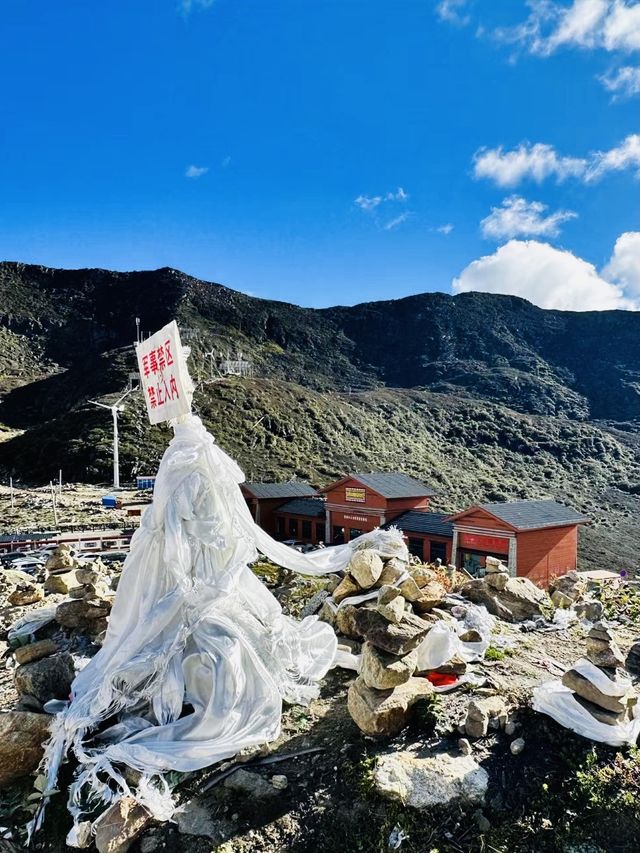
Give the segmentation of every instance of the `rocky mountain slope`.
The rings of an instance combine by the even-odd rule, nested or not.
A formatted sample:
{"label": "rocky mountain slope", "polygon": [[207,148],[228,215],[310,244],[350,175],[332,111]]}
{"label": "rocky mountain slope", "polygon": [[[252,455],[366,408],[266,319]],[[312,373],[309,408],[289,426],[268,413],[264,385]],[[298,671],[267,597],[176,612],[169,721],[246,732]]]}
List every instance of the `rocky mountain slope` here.
{"label": "rocky mountain slope", "polygon": [[[453,510],[476,500],[553,495],[589,513],[595,521],[583,538],[588,563],[635,569],[638,536],[632,522],[640,501],[640,316],[632,312],[546,312],[518,298],[474,293],[455,296],[429,293],[398,300],[318,310],[255,298],[166,269],[149,272],[119,273],[101,270],[55,270],[20,264],[0,263],[0,420],[10,438],[0,444],[0,468],[30,482],[47,482],[62,467],[68,480],[108,480],[111,460],[111,424],[107,415],[86,402],[124,390],[134,359],[135,316],[149,332],[176,317],[193,352],[190,366],[199,386],[194,404],[223,446],[238,459],[250,478],[302,477],[319,484],[351,469],[400,469],[433,483],[440,490],[439,507]],[[169,437],[168,429],[148,427],[139,395],[133,394],[121,422],[122,477],[153,469]],[[239,350],[254,363],[254,379],[220,379],[211,368],[211,352],[220,353]]]}

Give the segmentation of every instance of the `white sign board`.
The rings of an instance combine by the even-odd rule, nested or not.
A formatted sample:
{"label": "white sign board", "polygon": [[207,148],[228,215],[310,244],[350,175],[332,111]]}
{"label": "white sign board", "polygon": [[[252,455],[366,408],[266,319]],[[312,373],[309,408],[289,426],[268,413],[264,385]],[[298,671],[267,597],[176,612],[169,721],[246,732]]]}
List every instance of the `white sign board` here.
{"label": "white sign board", "polygon": [[145,398],[149,420],[153,424],[169,420],[190,412],[193,387],[187,368],[185,356],[182,349],[178,327],[174,320],[150,337],[136,345],[136,351],[142,390]]}

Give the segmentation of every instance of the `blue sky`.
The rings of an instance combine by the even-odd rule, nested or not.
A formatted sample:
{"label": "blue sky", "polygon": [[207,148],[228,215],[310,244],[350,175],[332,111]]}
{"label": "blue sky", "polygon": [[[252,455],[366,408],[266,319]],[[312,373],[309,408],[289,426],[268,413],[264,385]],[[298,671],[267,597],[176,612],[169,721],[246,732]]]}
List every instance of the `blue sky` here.
{"label": "blue sky", "polygon": [[167,266],[259,296],[318,306],[391,298],[424,291],[478,289],[519,293],[548,308],[638,308],[640,295],[640,0],[341,0],[115,0],[100,4],[77,0],[5,0],[2,16],[0,162],[0,258],[55,266],[144,269]]}

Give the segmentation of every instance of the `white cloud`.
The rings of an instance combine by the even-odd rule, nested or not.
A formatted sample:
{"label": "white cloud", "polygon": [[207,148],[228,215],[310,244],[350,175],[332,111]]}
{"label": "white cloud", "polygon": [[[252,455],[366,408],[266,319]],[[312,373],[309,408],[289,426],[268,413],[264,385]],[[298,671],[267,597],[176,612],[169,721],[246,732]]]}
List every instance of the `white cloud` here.
{"label": "white cloud", "polygon": [[465,8],[468,4],[468,0],[440,0],[436,8],[436,13],[440,19],[459,26],[465,26],[469,23],[471,19],[469,15],[463,14]]}
{"label": "white cloud", "polygon": [[605,48],[610,51],[616,50],[629,51],[640,50],[640,2],[628,3],[623,0],[616,0],[610,4],[609,13],[604,23],[603,39]]}
{"label": "white cloud", "polygon": [[189,15],[193,9],[201,8],[203,9],[210,8],[214,4],[215,0],[181,0],[180,7],[184,15]]}
{"label": "white cloud", "polygon": [[502,146],[492,149],[482,148],[474,156],[474,177],[479,178],[487,178],[493,180],[500,187],[513,187],[527,178],[539,183],[549,177],[555,177],[557,181],[562,181],[571,176],[575,177],[583,174],[587,167],[587,161],[580,158],[560,156],[552,146],[544,143],[522,143],[513,151],[504,151]]}
{"label": "white cloud", "polygon": [[232,160],[231,156],[227,155],[228,156],[225,156],[221,162],[221,167],[224,169],[228,168]]}
{"label": "white cloud", "polygon": [[530,202],[519,196],[514,195],[504,199],[500,207],[493,207],[490,214],[480,222],[483,237],[498,239],[511,238],[519,236],[556,236],[559,232],[559,225],[578,216],[575,212],[562,210],[547,214],[548,206],[542,203],[535,201]]}
{"label": "white cloud", "polygon": [[501,41],[520,45],[533,54],[548,56],[561,47],[575,47],[583,49],[599,49],[629,52],[640,49],[640,3],[633,0],[574,0],[568,7],[553,0],[529,0],[530,14],[523,22],[515,26],[496,30],[495,35]]}
{"label": "white cloud", "polygon": [[409,218],[410,214],[409,212],[405,212],[392,219],[383,225],[384,230],[393,230],[403,223]]}
{"label": "white cloud", "polygon": [[604,87],[613,94],[613,100],[619,100],[640,94],[640,67],[624,66],[599,77],[598,78]]}
{"label": "white cloud", "polygon": [[506,152],[502,146],[493,149],[481,148],[474,156],[474,177],[492,180],[498,187],[514,187],[523,181],[530,180],[540,183],[551,176],[560,182],[572,177],[591,182],[599,179],[608,172],[636,169],[640,177],[640,134],[630,134],[619,145],[607,151],[591,152],[586,159],[560,155],[553,146],[541,143],[522,143],[515,149]]}
{"label": "white cloud", "polygon": [[454,229],[454,225],[450,223],[447,223],[434,229],[435,231],[444,235],[449,235]]}
{"label": "white cloud", "polygon": [[194,165],[190,165],[185,172],[185,177],[192,179],[196,179],[204,175],[209,171],[209,167],[201,167]]}
{"label": "white cloud", "polygon": [[630,296],[640,298],[640,232],[626,232],[617,239],[611,259],[602,272],[605,278],[618,284]]}
{"label": "white cloud", "polygon": [[640,134],[630,134],[620,145],[605,152],[597,152],[592,155],[591,162],[585,178],[589,181],[597,180],[610,171],[622,171],[630,168],[638,170],[636,177],[640,176]]}
{"label": "white cloud", "polygon": [[560,250],[542,242],[511,240],[492,253],[470,263],[452,283],[453,293],[472,291],[509,294],[520,296],[543,308],[581,311],[588,310],[633,309],[640,308],[640,301],[634,300],[632,292],[626,293],[623,284],[607,280],[608,266],[600,275],[594,266],[568,251]]}
{"label": "white cloud", "polygon": [[363,210],[368,211],[375,210],[382,202],[404,202],[410,197],[402,187],[398,187],[395,192],[388,192],[384,195],[370,196],[360,195],[353,202]]}
{"label": "white cloud", "polygon": [[383,201],[381,196],[368,197],[368,196],[361,195],[355,199],[355,204],[359,206],[363,210],[368,211],[373,210]]}

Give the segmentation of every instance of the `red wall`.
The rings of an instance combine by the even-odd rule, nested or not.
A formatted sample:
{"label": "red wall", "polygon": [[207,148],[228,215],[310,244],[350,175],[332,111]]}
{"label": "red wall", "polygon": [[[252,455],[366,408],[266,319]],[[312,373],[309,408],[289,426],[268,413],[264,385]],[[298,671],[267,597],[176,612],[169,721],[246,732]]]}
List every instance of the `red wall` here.
{"label": "red wall", "polygon": [[577,565],[578,526],[574,525],[565,527],[545,529],[520,533],[517,534],[517,576],[525,576],[538,585],[546,588],[552,578],[576,569]]}

